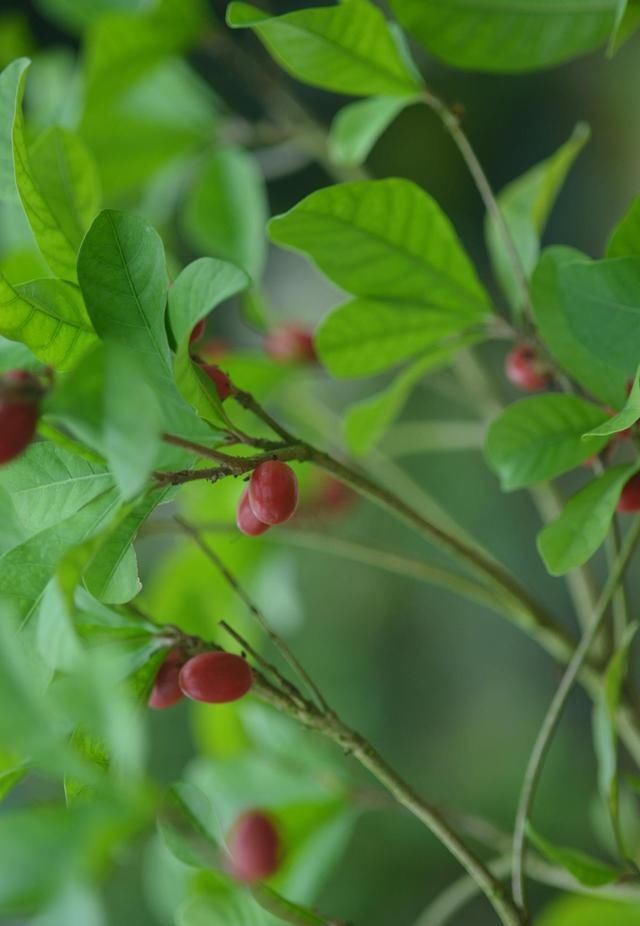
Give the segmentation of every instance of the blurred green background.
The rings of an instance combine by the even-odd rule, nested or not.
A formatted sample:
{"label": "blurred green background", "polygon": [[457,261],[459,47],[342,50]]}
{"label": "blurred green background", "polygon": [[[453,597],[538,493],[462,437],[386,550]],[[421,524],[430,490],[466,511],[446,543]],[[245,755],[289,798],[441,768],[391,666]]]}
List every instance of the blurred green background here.
{"label": "blurred green background", "polygon": [[[284,531],[259,542],[221,533],[215,541],[346,720],[365,733],[422,793],[441,806],[484,815],[509,830],[529,749],[560,673],[548,657],[504,621],[449,594],[313,547],[324,538],[339,537],[437,562],[437,557],[394,521],[361,501],[333,518],[313,512],[297,522],[311,544],[307,549]],[[550,223],[546,242],[571,244],[594,256],[600,255],[610,229],[640,189],[639,41],[635,38],[610,62],[601,53],[545,73],[513,77],[457,73],[417,53],[421,68],[441,96],[465,107],[464,124],[496,189],[564,143],[579,120],[590,124],[593,135],[572,173]],[[568,627],[575,627],[565,584],[547,576],[534,546],[539,516],[525,492],[504,497],[479,451],[397,454],[393,430],[369,462],[419,507],[425,492],[518,574]],[[360,815],[348,848],[328,877],[317,906],[366,926],[413,924],[430,899],[460,874],[458,867],[418,823],[396,808],[380,806]],[[417,105],[404,112],[376,146],[368,165],[373,175],[410,177],[434,195],[450,217],[493,292],[482,242],[482,206],[464,167],[435,117]],[[541,831],[558,843],[597,848],[603,814],[595,806],[595,766],[590,734],[590,707],[580,693],[572,701],[546,768],[534,815]],[[147,600],[155,616],[211,633],[223,616],[243,620],[242,611],[203,559],[152,528],[137,542]],[[78,55],[79,35],[46,14],[47,2],[1,1],[0,64],[26,53],[36,62],[26,114],[46,120],[46,107],[59,105],[52,80],[68,68],[63,101],[73,109],[73,56]],[[291,374],[272,398],[292,422],[339,444],[341,410],[381,385],[376,382],[332,382],[319,370]],[[304,260],[273,250],[264,283],[272,323],[293,318],[313,326],[340,297]],[[186,703],[168,714],[150,717],[153,770],[162,782],[178,777],[197,745],[215,754],[224,738],[222,721]],[[141,161],[140,183],[127,188],[104,162],[106,205],[135,206],[160,224],[172,251],[181,262],[194,256],[174,220],[170,200],[171,156],[163,156],[162,173]],[[250,76],[231,72],[226,60],[200,46],[188,58],[199,79],[193,93],[212,96],[218,133],[235,111],[250,120],[261,118],[261,101]],[[460,370],[437,373],[416,389],[402,417],[406,421],[475,418],[472,390],[460,388]],[[283,173],[290,150],[255,152],[266,178],[271,213],[282,212],[312,190],[331,181],[319,166],[303,158],[297,170]],[[156,924],[133,851],[105,887],[111,924]],[[242,355],[261,352],[261,336],[243,320],[237,303],[218,310],[208,329]],[[206,519],[230,521],[239,486],[195,490],[186,506]],[[344,100],[281,77],[323,124],[327,124]],[[479,351],[494,389],[504,399],[512,397],[502,380],[502,347],[493,345]],[[28,248],[16,247],[9,216],[0,226],[3,270],[28,260]],[[480,899],[464,910],[455,923],[489,926],[496,918]],[[230,37],[251,56],[263,54],[250,35]],[[311,4],[280,2],[270,8],[285,12]],[[365,802],[371,783],[354,768]],[[114,146],[126,135],[127,125],[112,126]],[[535,904],[543,905],[552,893],[535,887]],[[211,11],[222,21],[225,2],[213,2]],[[638,603],[633,570],[629,584],[634,603]],[[184,105],[184,132],[189,133],[189,107]],[[18,788],[15,801],[31,796]],[[157,146],[170,143],[159,133]]]}

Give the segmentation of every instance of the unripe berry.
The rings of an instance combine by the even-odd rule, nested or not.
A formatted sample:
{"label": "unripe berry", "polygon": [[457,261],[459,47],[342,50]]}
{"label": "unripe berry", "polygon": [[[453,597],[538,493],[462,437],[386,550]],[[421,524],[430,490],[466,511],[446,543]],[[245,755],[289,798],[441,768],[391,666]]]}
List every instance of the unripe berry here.
{"label": "unripe berry", "polygon": [[148,702],[149,707],[156,709],[165,709],[173,706],[183,698],[183,693],[179,684],[179,674],[184,661],[184,656],[178,648],[173,648],[167,655],[156,676]]}
{"label": "unripe berry", "polygon": [[248,490],[245,490],[242,495],[237,509],[236,522],[239,529],[242,533],[248,536],[259,536],[269,529],[269,525],[262,522],[256,517],[251,508],[248,496]]}
{"label": "unripe berry", "polygon": [[39,413],[39,405],[42,389],[36,377],[26,371],[16,370],[5,373],[0,379],[0,464],[7,463],[22,453],[31,442],[35,434]]}
{"label": "unripe berry", "polygon": [[281,860],[281,840],[273,818],[261,811],[253,810],[245,813],[238,818],[227,837],[227,845],[229,853],[229,870],[233,877],[244,883],[252,884],[268,878],[277,871]]}
{"label": "unripe berry", "polygon": [[201,369],[215,385],[220,401],[224,401],[230,394],[231,390],[231,384],[228,376],[217,365],[202,364]]}
{"label": "unripe berry", "polygon": [[640,472],[630,478],[623,488],[617,507],[617,511],[623,513],[632,513],[640,511]]}
{"label": "unripe berry", "polygon": [[288,520],[293,514],[296,508],[298,496],[298,485],[297,478],[293,470],[287,464],[280,461],[275,460],[262,463],[252,473],[249,484],[248,496],[251,509],[258,520],[270,525],[280,524]]}
{"label": "unripe berry", "polygon": [[311,332],[301,326],[294,323],[290,323],[274,329],[267,334],[264,341],[265,350],[273,359],[279,362],[305,362],[314,363],[317,359]]}
{"label": "unripe berry", "polygon": [[180,669],[179,682],[183,694],[194,700],[207,703],[229,703],[240,699],[251,689],[253,678],[251,668],[244,659],[239,656],[224,652],[204,652],[192,658]]}
{"label": "unripe berry", "polygon": [[512,384],[525,391],[538,391],[544,389],[549,385],[551,378],[549,367],[540,358],[534,348],[527,344],[519,344],[507,354],[505,361],[505,375]]}
{"label": "unripe berry", "polygon": [[205,331],[206,325],[206,317],[198,321],[192,330],[189,340],[190,345],[192,345],[200,340],[203,336]]}

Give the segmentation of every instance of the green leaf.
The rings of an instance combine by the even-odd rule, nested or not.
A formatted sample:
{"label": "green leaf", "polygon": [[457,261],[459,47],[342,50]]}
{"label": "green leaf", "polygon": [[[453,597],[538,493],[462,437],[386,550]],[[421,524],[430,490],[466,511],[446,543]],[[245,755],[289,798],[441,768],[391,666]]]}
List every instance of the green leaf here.
{"label": "green leaf", "polygon": [[22,455],[8,465],[0,469],[0,486],[10,494],[13,507],[25,539],[63,521],[113,486],[113,478],[105,467],[92,464],[69,452],[48,442],[40,442],[31,445]]}
{"label": "green leaf", "polygon": [[382,96],[347,104],[339,110],[331,126],[329,137],[329,151],[331,159],[338,165],[349,166],[358,166],[364,163],[378,140],[400,113],[406,108],[419,100],[419,96],[410,97]]}
{"label": "green leaf", "polygon": [[640,355],[640,258],[619,258],[613,260],[573,262],[559,266],[558,274],[566,305],[566,311],[570,327],[577,340],[599,359],[630,376],[635,373]]}
{"label": "green leaf", "polygon": [[188,340],[194,326],[222,302],[249,286],[250,281],[246,274],[232,263],[212,258],[202,258],[193,262],[183,269],[171,286],[169,292],[168,313],[169,321],[178,352]]}
{"label": "green leaf", "polygon": [[80,291],[76,285],[59,280],[49,279],[37,280],[13,287],[0,273],[0,333],[12,340],[18,340],[28,346],[41,361],[53,366],[60,372],[67,371],[96,341],[96,336],[84,305]]}
{"label": "green leaf", "polygon": [[153,470],[161,443],[162,415],[156,396],[151,386],[141,374],[137,355],[119,343],[114,342],[107,344],[104,400],[104,449],[110,469],[124,499],[131,499],[140,493],[147,483]]}
{"label": "green leaf", "polygon": [[143,9],[147,4],[147,0],[36,0],[36,4],[43,13],[67,29],[81,32],[93,22],[107,13],[121,11],[135,11]]}
{"label": "green leaf", "polygon": [[561,3],[556,0],[449,0],[391,0],[391,6],[400,23],[432,52],[450,64],[461,68],[494,72],[521,72],[549,67],[590,51],[604,43],[614,27],[618,0],[603,0],[597,4]]}
{"label": "green leaf", "polygon": [[636,926],[640,913],[640,906],[636,904],[631,904],[625,901],[619,902],[591,897],[576,897],[564,896],[556,900],[543,911],[539,917],[537,926]]}
{"label": "green leaf", "polygon": [[234,264],[246,271],[254,282],[258,282],[263,272],[266,259],[266,247],[265,226],[269,215],[263,178],[253,157],[240,149],[228,147],[219,149],[209,156],[187,197],[182,219],[185,233],[196,250]]}
{"label": "green leaf", "polygon": [[403,303],[409,302],[456,316],[462,326],[482,322],[491,311],[491,305],[449,221],[434,200],[416,185],[406,180],[391,179],[341,184],[314,192],[287,213],[272,220],[269,225],[270,236],[277,243],[308,254],[322,271],[336,283],[354,295],[376,300]]}
{"label": "green leaf", "polygon": [[[521,263],[527,277],[531,275],[539,256],[541,238],[554,203],[575,160],[589,138],[590,132],[587,124],[581,123],[576,126],[570,139],[550,157],[537,165],[509,184],[499,193],[498,204],[510,233]],[[518,311],[522,309],[522,298],[513,269],[512,262],[499,229],[491,216],[487,214],[485,225],[485,234],[490,255],[496,275],[513,308]]]}
{"label": "green leaf", "polygon": [[455,345],[436,347],[400,373],[386,389],[356,404],[348,410],[345,420],[345,432],[347,444],[351,452],[357,455],[365,454],[377,444],[391,424],[401,411],[412,389],[426,373],[448,362],[454,352],[462,346],[457,342]]}
{"label": "green leaf", "polygon": [[604,686],[598,695],[593,714],[594,743],[598,764],[598,778],[600,791],[608,808],[617,843],[621,853],[625,858],[628,854],[625,847],[619,812],[617,725],[618,710],[626,674],[630,647],[638,630],[638,624],[632,624],[628,628],[620,645],[611,658],[605,671]]}
{"label": "green leaf", "polygon": [[615,53],[618,43],[619,35],[627,12],[628,0],[617,0],[615,14],[615,19],[609,39],[608,50],[608,55],[611,56]]}
{"label": "green leaf", "polygon": [[627,465],[612,468],[591,482],[571,497],[560,516],[544,528],[539,534],[537,540],[538,549],[551,575],[562,575],[584,564],[597,550],[604,541],[625,483],[637,470],[637,465]]}
{"label": "green leaf", "polygon": [[602,409],[576,396],[567,394],[549,394],[522,399],[510,406],[491,424],[486,441],[486,456],[490,466],[499,476],[502,490],[509,491],[550,479],[570,470],[603,448],[608,441],[607,437],[583,439],[584,433],[602,422],[605,416]]}
{"label": "green leaf", "polygon": [[338,6],[302,10],[274,18],[247,3],[232,2],[227,9],[227,24],[234,28],[252,27],[278,63],[293,76],[307,83],[338,92],[356,95],[375,95],[382,94],[401,95],[414,93],[419,85],[414,76],[407,68],[382,13],[367,0],[345,0]]}
{"label": "green leaf", "polygon": [[97,166],[85,145],[79,137],[67,129],[52,127],[43,132],[29,151],[30,164],[34,180],[60,229],[76,254],[87,230],[99,210],[101,197]]}
{"label": "green leaf", "polygon": [[633,201],[632,205],[614,229],[609,239],[606,250],[606,256],[610,259],[624,257],[640,257],[640,197]]}
{"label": "green leaf", "polygon": [[21,58],[8,65],[0,74],[0,201],[5,202],[13,202],[16,197],[16,185],[13,152],[13,128],[19,106],[19,101],[22,83],[22,77],[29,66],[29,59]]}
{"label": "green leaf", "polygon": [[332,922],[308,909],[283,897],[267,885],[259,885],[252,889],[252,896],[262,908],[277,917],[280,921],[298,926],[332,926]]}
{"label": "green leaf", "polygon": [[538,834],[529,824],[527,830],[528,837],[538,850],[551,862],[560,866],[566,870],[581,884],[593,888],[599,887],[611,883],[620,877],[621,872],[613,867],[582,852],[571,848],[563,848],[555,846]]}
{"label": "green leaf", "polygon": [[585,437],[601,435],[612,435],[626,430],[632,427],[640,418],[640,367],[633,381],[627,400],[623,409],[617,414],[610,417],[597,427],[588,432]]}
{"label": "green leaf", "polygon": [[386,369],[428,348],[434,348],[461,329],[457,317],[442,311],[429,311],[419,304],[403,303],[399,305],[363,298],[353,300],[335,309],[324,318],[314,335],[314,342],[319,358],[329,371],[336,377],[368,376]]}
{"label": "green leaf", "polygon": [[585,257],[581,253],[571,248],[555,247],[545,250],[532,276],[531,293],[538,330],[545,344],[560,366],[569,373],[582,387],[605,403],[618,407],[624,402],[627,377],[608,363],[606,358],[598,358],[576,338],[569,324],[565,295],[560,285],[559,276],[560,268]]}

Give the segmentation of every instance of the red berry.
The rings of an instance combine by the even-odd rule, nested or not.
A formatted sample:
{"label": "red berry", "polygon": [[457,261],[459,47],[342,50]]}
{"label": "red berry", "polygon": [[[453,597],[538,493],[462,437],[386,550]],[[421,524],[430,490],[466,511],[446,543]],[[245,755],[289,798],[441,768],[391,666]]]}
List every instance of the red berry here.
{"label": "red berry", "polygon": [[237,880],[250,884],[258,882],[273,875],[278,869],[281,859],[281,840],[273,818],[261,811],[253,810],[245,813],[238,818],[227,837],[227,845],[229,853],[229,871]]}
{"label": "red berry", "polygon": [[248,497],[251,508],[255,516],[265,524],[273,525],[285,522],[292,516],[296,508],[298,496],[298,485],[297,478],[293,470],[287,464],[275,459],[261,464],[253,471],[249,484]]}
{"label": "red berry", "polygon": [[248,536],[258,536],[269,529],[269,525],[259,520],[252,511],[249,501],[248,494],[248,490],[245,490],[242,495],[238,506],[236,520],[237,526],[242,533]]}
{"label": "red berry", "polygon": [[231,389],[231,384],[229,378],[218,366],[206,364],[202,364],[201,368],[203,371],[215,385],[220,400],[223,401],[230,395]]}
{"label": "red berry", "polygon": [[640,511],[640,472],[630,478],[623,488],[617,507],[617,512],[628,513],[632,513]]}
{"label": "red berry", "polygon": [[148,702],[149,707],[156,709],[165,709],[173,706],[183,698],[183,694],[179,684],[179,674],[184,661],[184,656],[178,648],[173,648],[167,655],[156,676]]}
{"label": "red berry", "polygon": [[294,323],[290,323],[274,329],[266,335],[264,342],[266,352],[275,360],[279,362],[315,362],[317,358],[311,332],[301,326]]}
{"label": "red berry", "polygon": [[20,370],[6,372],[0,379],[0,464],[7,463],[22,453],[31,442],[35,434],[39,413],[39,405],[42,389],[36,377],[26,371]]}
{"label": "red berry", "polygon": [[205,331],[206,325],[206,317],[198,321],[192,330],[189,341],[190,345],[191,345],[199,341],[203,336]]}
{"label": "red berry", "polygon": [[532,347],[526,344],[521,344],[512,349],[507,355],[505,361],[505,375],[512,384],[525,391],[538,391],[548,387],[551,378],[549,369]]}
{"label": "red berry", "polygon": [[251,668],[244,659],[239,656],[224,652],[205,652],[190,659],[180,670],[179,683],[183,693],[188,697],[194,700],[207,703],[226,703],[238,700],[248,693],[252,685],[253,678]]}

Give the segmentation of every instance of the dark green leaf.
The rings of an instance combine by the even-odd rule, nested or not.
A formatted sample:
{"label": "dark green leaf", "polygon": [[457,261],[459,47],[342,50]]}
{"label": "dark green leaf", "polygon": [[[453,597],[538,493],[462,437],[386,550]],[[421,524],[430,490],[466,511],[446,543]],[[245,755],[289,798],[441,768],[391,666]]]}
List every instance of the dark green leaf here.
{"label": "dark green leaf", "polygon": [[499,476],[503,490],[508,491],[550,479],[570,470],[603,448],[608,441],[607,437],[583,439],[584,433],[602,422],[605,415],[601,408],[573,395],[550,394],[523,399],[509,406],[492,424],[487,437],[486,454],[489,464]]}
{"label": "dark green leaf", "polygon": [[346,0],[338,6],[302,10],[274,18],[248,3],[232,2],[227,9],[227,23],[234,28],[250,27],[254,29],[279,64],[298,79],[326,89],[353,95],[402,95],[414,93],[419,86],[413,74],[408,70],[382,14],[369,0]]}
{"label": "dark green leaf", "polygon": [[551,0],[476,0],[472,3],[464,0],[391,0],[391,5],[401,24],[435,54],[456,67],[493,72],[519,72],[549,67],[592,50],[605,42],[614,27],[618,0],[604,0],[596,5],[580,3],[576,6]]}
{"label": "dark green leaf", "polygon": [[560,516],[541,531],[537,539],[538,549],[551,575],[562,575],[584,564],[596,551],[604,541],[610,526],[622,489],[629,478],[637,471],[637,465],[613,467],[572,496]]}

